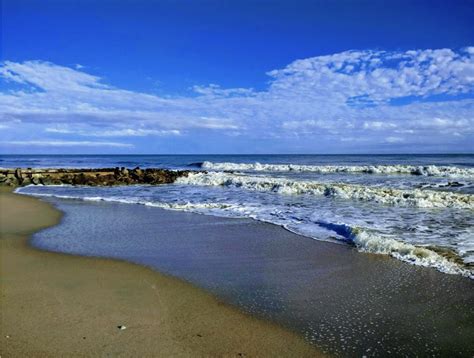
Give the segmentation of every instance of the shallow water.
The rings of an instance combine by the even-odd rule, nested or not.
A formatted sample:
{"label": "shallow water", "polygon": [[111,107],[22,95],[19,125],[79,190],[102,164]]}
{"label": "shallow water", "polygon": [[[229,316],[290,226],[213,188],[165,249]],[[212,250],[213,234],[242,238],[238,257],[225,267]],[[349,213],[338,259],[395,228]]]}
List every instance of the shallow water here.
{"label": "shallow water", "polygon": [[328,352],[341,356],[471,356],[474,351],[474,281],[455,275],[445,275],[428,268],[409,265],[382,255],[361,254],[349,246],[320,242],[299,236],[275,226],[247,219],[220,218],[167,210],[139,205],[46,198],[66,213],[60,225],[38,232],[32,239],[33,245],[48,250],[84,255],[118,258],[141,264],[184,279],[210,291],[222,299],[260,317],[275,321],[298,332]]}

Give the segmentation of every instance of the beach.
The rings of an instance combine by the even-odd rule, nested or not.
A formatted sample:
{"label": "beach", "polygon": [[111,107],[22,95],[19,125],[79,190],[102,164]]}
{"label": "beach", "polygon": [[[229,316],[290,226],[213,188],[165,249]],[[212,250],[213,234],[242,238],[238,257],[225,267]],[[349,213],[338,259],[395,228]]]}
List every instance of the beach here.
{"label": "beach", "polygon": [[[474,352],[473,208],[474,170],[473,156],[250,156],[8,156],[0,157],[0,164],[16,169],[2,169],[0,181],[17,189],[1,188],[2,356],[122,355],[127,356],[312,356],[328,355],[347,357],[412,356],[471,357]],[[79,167],[86,161],[90,164],[84,170]]]}
{"label": "beach", "polygon": [[[382,356],[388,353],[397,356],[420,356],[424,355],[469,357],[474,350],[474,281],[459,275],[448,275],[427,267],[411,265],[386,255],[360,253],[351,246],[319,241],[292,233],[279,226],[246,218],[227,218],[125,203],[42,197],[64,213],[61,224],[44,230],[34,235],[30,244],[40,249],[82,256],[103,257],[125,260],[184,280],[209,292],[218,299],[262,320],[279,324],[294,332],[323,351],[338,356]],[[273,354],[259,353],[265,357]]]}
{"label": "beach", "polygon": [[[12,194],[10,189],[2,187],[0,192],[1,294],[1,344],[0,353],[1,357],[111,356],[323,356],[320,352],[293,333],[269,322],[257,319],[242,313],[201,290],[185,282],[134,264],[111,260],[83,257],[40,251],[29,246],[28,237],[36,231],[58,223],[61,219],[61,213],[48,204],[34,198]],[[122,331],[118,326],[126,326]]]}
{"label": "beach", "polygon": [[[87,202],[70,199],[47,198],[42,200],[12,193],[2,188],[2,341],[2,355],[11,356],[115,355],[170,356],[319,356],[326,351],[343,357],[361,353],[368,356],[416,354],[467,356],[473,351],[474,315],[472,304],[474,293],[471,280],[455,275],[446,275],[429,268],[409,265],[386,256],[362,254],[346,246],[314,241],[291,233],[277,226],[246,219],[222,218],[119,203]],[[28,235],[39,228],[45,228],[28,241]],[[63,217],[54,207],[65,213]]]}
{"label": "beach", "polygon": [[446,1],[346,0],[332,1],[282,0],[116,1],[0,0],[1,38],[0,85],[0,358],[17,357],[316,357],[363,358],[395,357],[474,358],[474,0]]}

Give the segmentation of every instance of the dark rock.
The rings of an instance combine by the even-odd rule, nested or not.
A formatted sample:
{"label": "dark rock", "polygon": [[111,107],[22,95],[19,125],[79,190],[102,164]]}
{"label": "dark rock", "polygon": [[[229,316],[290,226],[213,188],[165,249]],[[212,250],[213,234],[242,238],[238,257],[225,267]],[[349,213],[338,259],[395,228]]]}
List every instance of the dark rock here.
{"label": "dark rock", "polygon": [[21,168],[17,168],[14,173],[14,175],[17,180],[20,186],[21,184],[22,186],[24,179],[22,173]]}
{"label": "dark rock", "polygon": [[17,168],[15,171],[15,177],[20,180],[21,179],[23,179],[21,168]]}
{"label": "dark rock", "polygon": [[142,184],[149,184],[153,185],[171,183],[181,176],[187,176],[190,171],[173,171],[162,169],[156,169],[148,168],[143,170],[138,167],[130,170],[124,167],[120,168],[114,168],[88,169],[7,169],[0,170],[0,185],[11,185],[15,186],[33,184],[55,185],[64,184],[80,185],[103,186],[121,185]]}
{"label": "dark rock", "polygon": [[36,174],[32,176],[31,179],[31,183],[35,184],[36,185],[41,184],[41,183],[37,174]]}

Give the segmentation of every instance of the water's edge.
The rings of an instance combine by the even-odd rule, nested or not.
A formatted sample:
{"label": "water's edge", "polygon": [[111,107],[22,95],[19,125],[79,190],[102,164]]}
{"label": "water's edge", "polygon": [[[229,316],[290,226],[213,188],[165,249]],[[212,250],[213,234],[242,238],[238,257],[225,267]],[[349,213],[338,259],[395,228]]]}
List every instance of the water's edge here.
{"label": "water's edge", "polygon": [[[330,338],[330,333],[342,329],[337,327],[346,321],[344,326],[355,333],[363,327],[361,322],[369,321],[367,314],[374,317],[369,320],[381,318],[378,314],[384,307],[398,310],[399,300],[403,302],[412,295],[419,295],[418,290],[405,291],[409,287],[419,287],[426,285],[430,295],[430,306],[423,306],[423,310],[440,310],[433,299],[442,301],[440,297],[452,284],[455,292],[459,292],[455,285],[466,286],[465,291],[457,293],[456,297],[461,297],[469,292],[468,287],[472,290],[471,281],[455,277],[443,279],[443,275],[426,268],[407,265],[389,257],[384,258],[381,262],[375,255],[371,256],[358,253],[344,246],[321,242],[304,238],[298,235],[291,239],[291,247],[285,248],[285,240],[280,250],[292,258],[293,244],[302,249],[296,249],[296,262],[300,261],[302,252],[307,252],[309,248],[314,248],[314,253],[308,252],[308,257],[301,262],[311,265],[318,265],[313,278],[309,277],[301,282],[300,289],[309,290],[308,294],[303,293],[303,297],[307,297],[309,306],[300,307],[299,289],[293,287],[295,279],[298,283],[301,277],[292,277],[285,285],[290,285],[290,290],[282,296],[290,295],[290,301],[279,302],[279,293],[274,298],[273,283],[276,288],[288,279],[288,273],[286,269],[273,266],[275,263],[274,250],[278,248],[272,245],[272,251],[248,248],[247,251],[253,253],[268,252],[270,256],[265,259],[269,268],[262,270],[259,262],[252,263],[238,259],[234,265],[228,262],[235,259],[226,255],[222,263],[214,262],[219,267],[231,266],[231,271],[220,273],[214,269],[205,269],[207,260],[203,260],[199,270],[192,266],[198,263],[199,252],[191,262],[187,254],[183,255],[180,240],[186,240],[183,246],[191,245],[190,252],[205,247],[213,248],[221,246],[223,250],[227,244],[221,240],[222,234],[230,240],[229,246],[240,251],[240,245],[262,245],[260,241],[271,240],[280,235],[289,238],[294,236],[275,224],[263,224],[254,220],[246,219],[220,218],[166,210],[166,215],[160,215],[161,209],[139,205],[140,210],[135,209],[129,204],[105,202],[85,202],[73,199],[45,199],[49,202],[57,202],[60,210],[62,205],[69,208],[65,212],[64,221],[51,230],[45,230],[35,234],[35,240],[42,240],[51,244],[57,241],[73,228],[70,239],[89,237],[97,230],[101,230],[97,234],[103,241],[96,243],[93,239],[89,243],[98,249],[102,243],[114,241],[102,236],[108,231],[120,230],[108,220],[124,220],[126,213],[134,213],[129,219],[130,223],[123,223],[126,232],[134,232],[134,236],[143,240],[136,242],[127,236],[121,238],[116,236],[118,246],[125,245],[123,254],[117,253],[101,255],[83,255],[83,256],[118,259],[147,267],[164,274],[176,277],[215,295],[226,302],[236,306],[243,311],[264,319],[281,324],[301,334],[310,342],[333,352],[338,352],[338,345],[334,346]],[[160,240],[165,240],[153,249],[153,241],[146,240],[149,235],[145,230],[146,226],[134,219],[135,212],[144,222],[164,230]],[[102,225],[86,228],[75,225],[74,217],[81,212],[102,222],[102,213],[107,220]],[[359,352],[361,342],[357,343],[363,330],[355,336],[349,336],[353,333],[346,332],[346,340],[341,345]],[[298,323],[307,310],[314,313],[309,313],[308,322],[321,322],[329,326],[313,327]],[[369,334],[367,346],[376,345],[378,338]],[[227,282],[235,280],[235,287],[226,283],[224,287],[213,284],[213,280],[220,282]],[[144,261],[135,261],[119,255],[130,255],[136,257],[143,255]],[[130,227],[131,219],[140,229],[136,233]],[[46,246],[38,245],[41,241],[31,242],[34,247],[44,250]],[[380,341],[387,347],[392,343],[400,344],[397,338],[392,342]],[[401,322],[400,321],[389,328],[399,331]],[[202,226],[193,226],[201,222],[207,222],[206,226],[202,227],[200,234],[196,236]],[[146,256],[156,257],[157,262],[147,262]],[[356,297],[362,307],[354,307],[352,303]],[[268,294],[259,293],[266,285],[269,289]],[[245,239],[252,232],[256,232],[254,239]],[[234,269],[243,270],[240,274],[231,275]],[[339,272],[342,267],[347,267],[347,275]],[[252,278],[247,276],[248,271],[257,275]],[[421,298],[409,298],[407,302],[417,301]],[[170,250],[171,256],[159,256]],[[241,262],[245,262],[248,267],[239,268]],[[374,297],[380,297],[380,304],[374,302]],[[343,312],[350,315],[341,321]],[[208,242],[210,234],[211,242],[204,246],[201,241]],[[393,318],[400,317],[400,313],[393,313]],[[254,223],[247,229],[245,222]],[[401,297],[395,302],[389,303],[397,296]],[[232,244],[233,240],[239,243],[239,247]],[[225,226],[213,227],[220,222]],[[450,313],[450,317],[457,317],[457,314]],[[55,247],[54,252],[63,252]],[[265,272],[265,276],[260,276],[259,272]],[[170,214],[171,221],[165,221]],[[291,295],[296,295],[294,303]],[[136,253],[129,251],[137,248]],[[275,282],[271,277],[276,274]],[[117,249],[117,245],[108,248]],[[287,310],[280,310],[289,305]],[[401,351],[408,348],[399,347]],[[280,263],[286,263],[286,258]],[[215,258],[222,256],[218,253]],[[174,262],[173,257],[179,259]],[[267,229],[270,234],[265,234]],[[144,245],[143,251],[139,250]],[[323,248],[321,253],[318,248]],[[376,273],[379,277],[372,276]],[[380,296],[380,291],[385,293]],[[392,312],[387,317],[392,317]],[[74,249],[73,245],[68,249]],[[264,281],[258,282],[264,277]],[[319,281],[313,281],[317,277]]]}

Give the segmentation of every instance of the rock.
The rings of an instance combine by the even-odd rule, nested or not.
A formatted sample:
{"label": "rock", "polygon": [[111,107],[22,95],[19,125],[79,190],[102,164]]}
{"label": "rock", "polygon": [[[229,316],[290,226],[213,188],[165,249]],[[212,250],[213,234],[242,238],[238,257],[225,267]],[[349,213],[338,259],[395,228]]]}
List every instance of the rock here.
{"label": "rock", "polygon": [[20,185],[22,185],[24,180],[23,177],[21,168],[17,168],[15,171],[14,175]]}
{"label": "rock", "polygon": [[17,168],[15,171],[15,177],[20,180],[24,177],[22,177],[22,172],[21,168]]}
{"label": "rock", "polygon": [[130,172],[130,177],[134,180],[140,180],[143,176],[143,171],[138,167],[137,167]]}
{"label": "rock", "polygon": [[172,183],[179,177],[188,175],[189,171],[173,171],[162,169],[156,169],[148,168],[144,171],[138,167],[134,169],[130,170],[124,167],[120,168],[114,168],[88,169],[23,169],[19,168],[15,169],[0,169],[0,185],[5,185],[18,186],[31,184],[56,185],[65,184],[80,185],[103,186],[121,185],[144,184],[161,184]]}
{"label": "rock", "polygon": [[21,181],[22,182],[17,184],[24,186],[28,185],[33,184],[32,179],[31,177],[26,177]]}
{"label": "rock", "polygon": [[85,185],[87,181],[87,179],[84,173],[79,173],[79,174],[73,177],[73,179],[72,183],[75,185]]}
{"label": "rock", "polygon": [[32,174],[30,178],[31,182],[32,183],[36,185],[41,184],[42,184],[41,179],[41,175],[39,174]]}
{"label": "rock", "polygon": [[123,325],[120,325],[116,327],[120,330],[125,330],[127,327]]}

